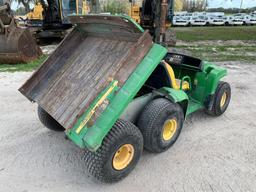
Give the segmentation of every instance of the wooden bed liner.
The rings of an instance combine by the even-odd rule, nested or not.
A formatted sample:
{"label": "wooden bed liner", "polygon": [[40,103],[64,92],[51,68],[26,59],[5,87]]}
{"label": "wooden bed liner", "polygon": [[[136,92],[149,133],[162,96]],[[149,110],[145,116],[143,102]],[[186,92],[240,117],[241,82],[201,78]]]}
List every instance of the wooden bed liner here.
{"label": "wooden bed liner", "polygon": [[142,32],[130,21],[122,17],[110,16],[104,16],[72,16],[71,21],[77,25],[69,35],[64,40],[56,50],[47,60],[32,76],[19,90],[24,95],[31,101],[36,102],[65,128],[70,129],[96,98],[109,84],[114,79],[118,81],[118,86],[122,86],[140,63],[153,45],[151,35],[147,32]]}

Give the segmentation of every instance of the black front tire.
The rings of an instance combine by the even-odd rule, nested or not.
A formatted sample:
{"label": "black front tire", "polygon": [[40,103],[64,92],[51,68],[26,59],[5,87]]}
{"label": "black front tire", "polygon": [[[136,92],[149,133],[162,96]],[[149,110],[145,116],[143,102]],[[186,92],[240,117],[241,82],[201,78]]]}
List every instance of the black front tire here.
{"label": "black front tire", "polygon": [[65,131],[64,127],[58,123],[55,119],[46,112],[42,107],[38,106],[38,117],[42,124],[47,128],[54,131],[60,131],[58,132]]}
{"label": "black front tire", "polygon": [[[154,153],[158,153],[163,152],[170,148],[174,144],[178,138],[181,132],[183,126],[184,118],[184,114],[182,109],[179,104],[173,103],[168,100],[163,98],[159,98],[154,100],[146,106],[141,116],[138,121],[138,126],[143,134],[144,142],[144,146],[147,151]],[[170,123],[170,137],[166,138],[165,133],[166,132],[168,136],[168,132],[164,131],[169,128],[167,127],[167,123]],[[171,130],[172,122],[175,124],[175,129]]]}
{"label": "black front tire", "polygon": [[[98,180],[104,182],[109,183],[119,181],[125,177],[134,169],[138,162],[141,156],[143,149],[143,137],[141,133],[137,127],[131,123],[127,121],[123,120],[118,120],[104,139],[102,144],[100,148],[96,152],[86,151],[85,154],[85,162],[88,172]],[[119,167],[119,169],[116,168],[114,163],[116,155],[121,147],[125,146],[127,145],[132,146],[132,157],[129,162],[125,167]],[[131,153],[131,151],[128,152]]]}
{"label": "black front tire", "polygon": [[220,81],[217,87],[214,98],[213,99],[213,105],[211,110],[206,110],[206,113],[213,116],[219,116],[223,114],[227,109],[229,105],[231,98],[231,89],[230,85],[226,82],[224,82]]}

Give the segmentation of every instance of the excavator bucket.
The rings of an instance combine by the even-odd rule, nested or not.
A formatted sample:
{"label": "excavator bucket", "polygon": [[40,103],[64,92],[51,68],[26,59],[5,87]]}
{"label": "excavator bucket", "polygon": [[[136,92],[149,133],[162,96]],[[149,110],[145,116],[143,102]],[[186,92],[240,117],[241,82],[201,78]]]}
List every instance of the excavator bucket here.
{"label": "excavator bucket", "polygon": [[5,13],[1,12],[1,9],[0,12],[0,64],[4,64],[2,63],[8,64],[27,63],[31,61],[36,59],[42,55],[42,52],[39,46],[37,45],[35,40],[27,28],[18,27],[13,17]]}

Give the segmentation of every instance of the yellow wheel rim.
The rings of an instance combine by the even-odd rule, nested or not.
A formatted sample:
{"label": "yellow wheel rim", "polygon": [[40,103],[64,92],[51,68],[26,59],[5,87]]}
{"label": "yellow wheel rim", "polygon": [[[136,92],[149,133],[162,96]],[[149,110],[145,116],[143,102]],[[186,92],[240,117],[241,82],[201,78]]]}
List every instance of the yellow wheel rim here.
{"label": "yellow wheel rim", "polygon": [[169,119],[171,120],[167,120],[164,125],[163,127],[163,131],[162,136],[165,141],[169,141],[174,135],[177,129],[177,121],[174,119]]}
{"label": "yellow wheel rim", "polygon": [[116,152],[113,159],[113,165],[114,169],[118,170],[122,170],[126,168],[130,163],[132,160],[134,156],[134,147],[130,144],[126,144],[122,146],[116,151]]}
{"label": "yellow wheel rim", "polygon": [[227,94],[225,91],[221,98],[220,106],[221,108],[225,105],[227,98]]}

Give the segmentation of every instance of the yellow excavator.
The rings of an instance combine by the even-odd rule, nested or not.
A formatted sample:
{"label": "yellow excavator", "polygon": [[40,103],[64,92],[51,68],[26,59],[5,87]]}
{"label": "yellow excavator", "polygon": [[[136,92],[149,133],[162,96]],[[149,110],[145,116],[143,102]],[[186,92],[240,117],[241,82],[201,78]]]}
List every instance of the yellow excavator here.
{"label": "yellow excavator", "polygon": [[141,5],[137,4],[136,0],[128,0],[131,4],[130,13],[129,13],[131,17],[145,29],[149,30],[155,41],[156,42],[163,44],[167,46],[174,46],[176,43],[176,35],[173,31],[168,31],[168,29],[171,25],[175,4],[176,1],[172,0],[143,0]]}
{"label": "yellow excavator", "polygon": [[40,2],[36,2],[33,9],[30,11],[32,12],[30,12],[25,15],[27,26],[31,28],[34,27],[34,28],[38,28],[42,27],[43,23],[43,7]]}
{"label": "yellow excavator", "polygon": [[[43,13],[44,9],[40,1],[37,1],[35,4],[33,9],[28,13],[25,16],[26,19],[31,26],[41,26],[43,24],[44,16],[43,18]],[[83,0],[82,3],[82,13],[80,14],[88,14],[90,12],[90,8],[88,2],[85,0]],[[78,12],[78,9],[77,10]]]}
{"label": "yellow excavator", "polygon": [[[99,0],[38,0],[38,5],[34,10],[34,14],[30,14],[30,18],[40,18],[41,16],[38,12],[42,11],[42,17],[43,17],[42,26],[37,32],[36,35],[37,39],[43,39],[53,37],[53,38],[64,37],[66,34],[66,30],[72,27],[72,26],[68,19],[68,15],[73,14],[87,14],[90,12],[95,13],[99,13],[100,7]],[[174,8],[179,1],[169,0],[143,0],[141,6],[137,6],[134,0],[129,0],[131,3],[130,16],[144,28],[149,30],[156,41],[160,42],[164,42],[169,45],[175,45],[176,41],[176,37],[175,34],[169,32],[165,33],[166,29],[170,27],[171,21],[173,14]],[[38,17],[31,17],[36,16]]]}
{"label": "yellow excavator", "polygon": [[10,0],[0,0],[0,64],[6,63],[11,64],[22,63],[26,63],[31,61],[41,56],[42,52],[36,43],[35,39],[32,36],[29,30],[26,28],[19,27],[15,20],[10,7]]}
{"label": "yellow excavator", "polygon": [[34,7],[31,12],[27,13],[26,16],[28,20],[37,20],[42,21],[43,19],[43,7],[40,2],[36,2]]}
{"label": "yellow excavator", "polygon": [[[58,38],[62,39],[66,34],[68,29],[72,27],[71,23],[69,22],[68,15],[77,14],[88,14],[90,11],[90,7],[87,0],[38,0],[34,8],[31,12],[27,14],[27,20],[28,26],[31,31],[35,31],[36,38],[40,40],[45,39],[54,38]],[[34,27],[37,30],[33,30]]]}

